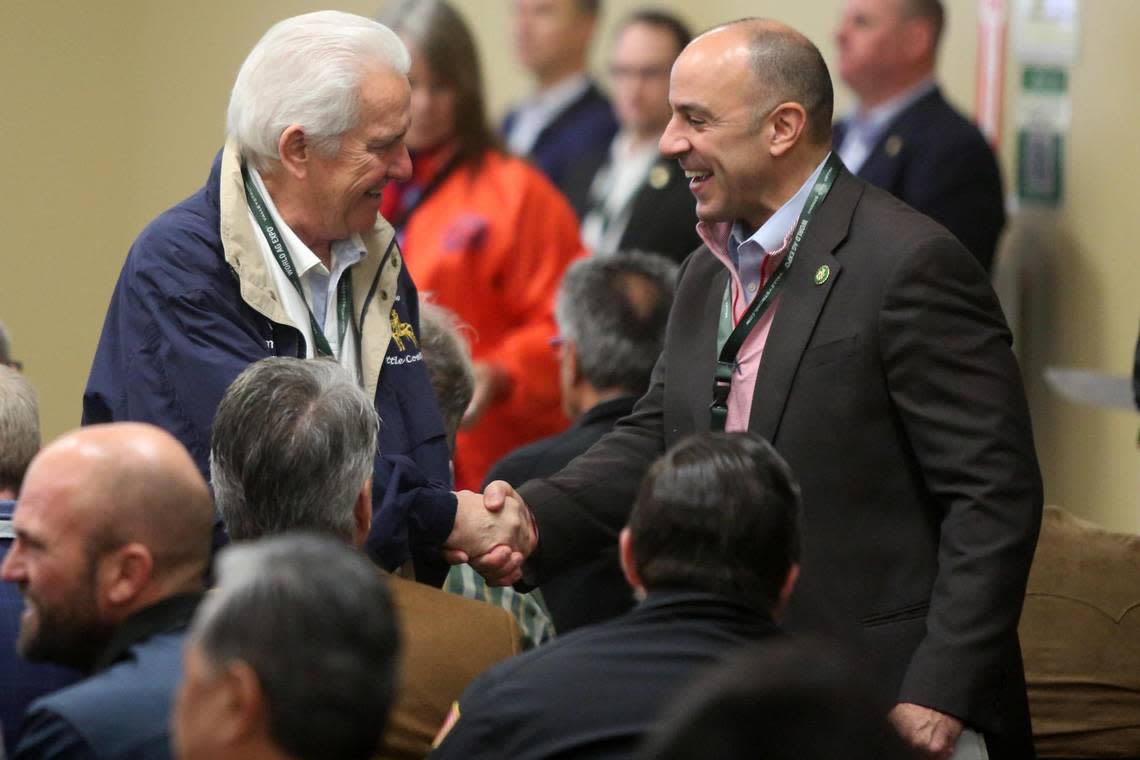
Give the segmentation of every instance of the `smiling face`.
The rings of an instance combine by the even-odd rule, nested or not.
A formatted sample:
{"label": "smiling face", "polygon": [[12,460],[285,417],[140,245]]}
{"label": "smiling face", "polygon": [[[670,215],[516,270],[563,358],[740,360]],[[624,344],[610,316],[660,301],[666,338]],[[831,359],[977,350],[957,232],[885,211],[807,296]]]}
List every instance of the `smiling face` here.
{"label": "smiling face", "polygon": [[411,163],[405,141],[410,119],[410,86],[405,76],[388,67],[376,66],[367,70],[361,82],[358,125],[341,136],[339,148],[335,155],[327,157],[315,152],[307,170],[309,214],[317,220],[308,233],[316,241],[333,241],[369,231],[376,222],[381,191],[388,182],[406,180],[411,176]]}
{"label": "smiling face", "polygon": [[101,619],[97,592],[98,560],[90,551],[94,527],[92,510],[83,505],[83,500],[92,498],[92,491],[79,487],[84,475],[91,476],[90,469],[75,461],[46,451],[29,468],[21,496],[13,517],[13,526],[16,536],[0,570],[3,581],[16,584],[25,599],[16,649],[28,660],[51,662],[82,668],[90,667],[97,652],[107,640],[111,626]]}
{"label": "smiling face", "polygon": [[690,44],[678,58],[672,70],[669,95],[672,117],[658,144],[662,155],[678,159],[690,180],[690,188],[696,199],[696,215],[705,222],[730,222],[742,219],[755,227],[771,212],[762,201],[772,181],[772,164],[764,134],[767,124],[763,106],[771,99],[750,71],[747,40],[736,30],[729,28],[707,33]]}

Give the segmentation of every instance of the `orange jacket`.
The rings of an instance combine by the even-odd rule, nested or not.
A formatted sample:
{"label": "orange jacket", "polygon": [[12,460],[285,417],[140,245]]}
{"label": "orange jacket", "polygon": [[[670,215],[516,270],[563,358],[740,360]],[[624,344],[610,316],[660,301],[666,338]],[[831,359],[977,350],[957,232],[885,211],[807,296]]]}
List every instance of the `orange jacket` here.
{"label": "orange jacket", "polygon": [[[455,459],[456,487],[480,490],[485,473],[501,456],[530,441],[562,431],[569,424],[561,410],[557,358],[549,342],[556,334],[553,312],[554,297],[567,265],[583,253],[575,214],[565,199],[543,175],[522,160],[491,150],[476,170],[468,165],[455,170],[412,213],[403,231],[402,244],[406,262],[419,290],[454,312],[472,329],[467,336],[474,360],[490,362],[505,370],[511,382],[508,396],[491,405],[475,427],[459,433]],[[427,178],[417,173],[416,181],[426,184]]]}

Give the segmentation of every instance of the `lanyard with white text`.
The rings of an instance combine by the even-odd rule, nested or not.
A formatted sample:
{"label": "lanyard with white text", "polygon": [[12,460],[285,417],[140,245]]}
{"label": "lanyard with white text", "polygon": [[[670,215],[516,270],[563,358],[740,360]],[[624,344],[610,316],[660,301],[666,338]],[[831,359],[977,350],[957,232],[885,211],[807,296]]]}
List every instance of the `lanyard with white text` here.
{"label": "lanyard with white text", "polygon": [[734,328],[731,286],[731,279],[726,285],[721,308],[717,334],[718,358],[715,369],[713,388],[713,400],[710,406],[710,430],[723,432],[727,419],[728,408],[727,404],[736,363],[736,356],[748,335],[770,305],[793,262],[807,227],[819,205],[830,191],[841,165],[837,156],[833,152],[828,158],[817,181],[813,186],[798,220],[786,256],[769,278],[764,290],[756,297]]}
{"label": "lanyard with white text", "polygon": [[[334,357],[334,354],[322,329],[314,317],[305,297],[296,269],[283,239],[279,233],[264,200],[251,179],[247,169],[243,164],[242,172],[247,200],[250,208],[267,242],[275,260],[296,290],[306,308],[310,321],[316,356]],[[351,314],[352,300],[350,273],[346,271],[341,274],[337,287],[338,346],[343,346],[344,338]]]}

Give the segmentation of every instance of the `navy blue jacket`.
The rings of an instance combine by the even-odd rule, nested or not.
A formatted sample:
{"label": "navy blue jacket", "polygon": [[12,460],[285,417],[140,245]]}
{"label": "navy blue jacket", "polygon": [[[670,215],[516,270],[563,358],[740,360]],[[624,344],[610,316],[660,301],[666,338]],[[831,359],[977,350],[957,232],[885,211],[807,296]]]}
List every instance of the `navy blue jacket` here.
{"label": "navy blue jacket", "polygon": [[644,735],[654,727],[663,709],[705,668],[721,660],[738,647],[775,633],[778,629],[767,614],[714,594],[682,591],[656,591],[630,613],[600,625],[587,627],[493,667],[474,682],[459,699],[460,718],[431,757],[437,759],[511,758],[515,760],[561,757],[630,758]]}
{"label": "navy blue jacket", "polygon": [[[184,444],[207,479],[210,432],[217,406],[230,383],[251,363],[269,356],[305,356],[304,336],[292,325],[273,322],[243,300],[242,281],[226,259],[221,230],[220,185],[224,165],[220,152],[205,187],[153,220],[135,241],[124,264],[109,307],[83,399],[83,424],[129,420],[150,422],[169,431]],[[417,578],[440,585],[448,570],[436,550],[453,528],[456,502],[450,491],[449,455],[442,420],[418,347],[406,339],[401,346],[390,340],[376,388],[375,405],[381,421],[373,491],[373,528],[365,549],[390,571],[415,554]],[[370,298],[393,297],[376,286],[382,269],[400,267],[392,309],[419,334],[418,295],[394,244],[387,251],[371,288],[354,293],[355,319],[368,314]]]}
{"label": "navy blue jacket", "polygon": [[94,676],[34,702],[28,711],[22,736],[12,760],[47,760],[53,758],[72,760],[166,760],[172,756],[168,728],[174,692],[182,673],[182,650],[185,631],[200,600],[201,594],[183,594],[166,599],[135,614],[121,625],[101,655]]}
{"label": "navy blue jacket", "polygon": [[[606,150],[618,130],[618,124],[610,103],[592,81],[583,94],[559,114],[540,133],[528,156],[539,169],[566,195],[571,170],[581,159],[582,155]],[[513,111],[506,116],[502,126],[502,135],[510,133],[516,115]]]}
{"label": "navy blue jacket", "polygon": [[[915,209],[945,226],[978,260],[987,271],[991,270],[996,249],[1005,220],[1004,202],[1000,172],[993,151],[978,128],[946,102],[937,87],[899,113],[884,131],[881,138],[857,173],[860,178],[891,193]],[[838,148],[844,139],[846,126],[842,121],[834,127],[833,144]]]}
{"label": "navy blue jacket", "polygon": [[[80,674],[70,669],[54,665],[30,662],[17,655],[16,644],[24,603],[16,583],[0,582],[0,725],[3,729],[4,744],[9,754],[14,750],[25,709],[34,699],[64,687],[78,680]],[[0,564],[4,560],[11,542],[11,520],[15,502],[0,499]]]}

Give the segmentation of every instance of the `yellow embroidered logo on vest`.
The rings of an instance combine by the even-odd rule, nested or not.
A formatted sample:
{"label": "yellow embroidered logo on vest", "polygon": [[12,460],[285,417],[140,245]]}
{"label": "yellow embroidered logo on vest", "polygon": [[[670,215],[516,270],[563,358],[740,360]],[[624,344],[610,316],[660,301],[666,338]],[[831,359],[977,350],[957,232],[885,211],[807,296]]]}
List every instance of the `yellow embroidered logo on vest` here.
{"label": "yellow embroidered logo on vest", "polygon": [[390,322],[392,334],[392,338],[395,342],[398,350],[402,352],[406,350],[405,344],[403,339],[410,339],[413,345],[418,347],[418,341],[410,324],[411,323],[401,322],[398,314],[395,308],[392,308],[390,315]]}

